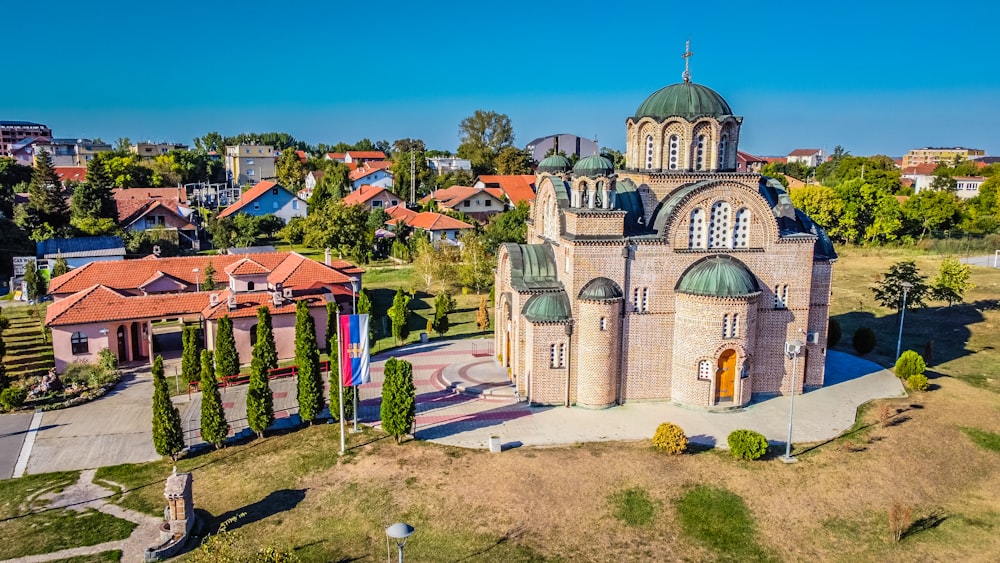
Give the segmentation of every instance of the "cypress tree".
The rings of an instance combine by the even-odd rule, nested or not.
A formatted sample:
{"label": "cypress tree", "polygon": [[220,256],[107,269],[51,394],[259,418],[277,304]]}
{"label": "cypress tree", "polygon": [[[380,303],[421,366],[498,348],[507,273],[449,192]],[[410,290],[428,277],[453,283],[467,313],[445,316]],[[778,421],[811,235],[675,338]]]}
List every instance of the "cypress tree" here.
{"label": "cypress tree", "polygon": [[61,256],[61,252],[57,254],[57,257],[50,273],[50,279],[53,279],[68,272],[69,271],[68,264],[65,258]]}
{"label": "cypress tree", "polygon": [[[367,290],[362,289],[358,298],[357,306],[358,308],[358,314],[367,314],[371,315],[372,309],[372,303]],[[375,340],[375,335],[374,331],[375,325],[373,319],[369,318],[369,338],[370,346],[374,346]]]}
{"label": "cypress tree", "polygon": [[63,193],[61,181],[55,171],[49,153],[43,149],[36,155],[34,170],[28,187],[29,199],[24,208],[24,215],[19,225],[30,233],[32,239],[38,241],[61,235],[67,234],[70,218],[69,208]]}
{"label": "cypress tree", "polygon": [[408,325],[410,314],[409,305],[410,297],[403,292],[402,288],[399,288],[396,293],[391,307],[388,312],[392,325],[392,332],[394,337],[397,342],[405,341],[409,334],[409,329]]}
{"label": "cypress tree", "polygon": [[336,347],[330,343],[336,340],[337,332],[337,327],[338,307],[336,302],[326,302],[326,337],[325,341],[328,346],[327,353],[332,356],[332,355],[336,354]]}
{"label": "cypress tree", "polygon": [[441,292],[435,299],[435,311],[432,326],[433,330],[440,335],[445,334],[449,329],[449,321],[448,314],[451,308],[451,296],[445,292]]}
{"label": "cypress tree", "polygon": [[162,456],[169,456],[176,461],[178,453],[184,448],[184,440],[179,411],[171,401],[164,373],[162,356],[158,355],[154,358],[152,371],[154,391],[153,404],[152,431],[155,451]]}
{"label": "cypress tree", "polygon": [[[270,321],[269,313],[267,307],[261,307],[258,311],[257,339],[253,347],[249,385],[247,393],[247,415],[250,428],[260,437],[264,437],[264,431],[275,421],[273,406],[273,394],[268,382],[268,360],[265,356],[267,345],[267,339],[261,335]],[[273,349],[269,352],[273,353]]]}
{"label": "cypress tree", "polygon": [[212,262],[209,261],[203,270],[203,279],[201,283],[201,289],[205,291],[214,291],[217,287],[217,285],[214,278],[216,273]]}
{"label": "cypress tree", "polygon": [[265,373],[278,367],[278,360],[272,326],[272,322],[270,312],[267,306],[260,306],[257,311],[258,320],[257,329],[257,344],[263,342],[263,347],[260,353],[265,369]]}
{"label": "cypress tree", "polygon": [[218,330],[216,338],[215,355],[216,369],[215,373],[218,381],[224,381],[225,377],[236,375],[240,373],[240,364],[234,336],[232,319],[225,315],[218,322]]}
{"label": "cypress tree", "polygon": [[383,430],[396,439],[397,444],[401,442],[403,437],[411,431],[415,418],[415,388],[413,382],[412,366],[408,361],[391,358],[385,363],[384,374],[385,378],[382,389],[382,398],[380,414]]}
{"label": "cypress tree", "polygon": [[202,394],[201,411],[201,435],[203,440],[218,448],[222,447],[228,435],[229,429],[212,365],[212,352],[207,350],[201,350],[201,390]]}
{"label": "cypress tree", "polygon": [[487,299],[484,295],[480,300],[479,308],[477,314],[477,327],[482,331],[487,331],[490,327],[490,322],[487,304]]}
{"label": "cypress tree", "polygon": [[323,407],[323,385],[322,378],[319,368],[319,360],[318,347],[316,342],[314,321],[308,310],[307,303],[303,300],[296,303],[295,358],[298,372],[297,381],[297,400],[301,419],[305,422],[311,422],[321,411]]}
{"label": "cypress tree", "polygon": [[199,354],[202,347],[197,336],[197,328],[193,325],[186,325],[183,330],[182,335],[183,348],[181,370],[182,375],[187,382],[200,381],[200,375]]}

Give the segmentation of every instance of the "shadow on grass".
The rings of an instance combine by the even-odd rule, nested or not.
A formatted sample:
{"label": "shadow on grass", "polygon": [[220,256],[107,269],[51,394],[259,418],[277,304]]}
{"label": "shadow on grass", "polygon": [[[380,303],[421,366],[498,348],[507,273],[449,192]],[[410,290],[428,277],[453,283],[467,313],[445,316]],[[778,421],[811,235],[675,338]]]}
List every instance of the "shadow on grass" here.
{"label": "shadow on grass", "polygon": [[936,528],[942,524],[949,516],[944,513],[939,511],[935,511],[928,515],[914,521],[901,535],[900,540],[904,539],[917,534]]}
{"label": "shadow on grass", "polygon": [[479,560],[483,556],[492,550],[509,542],[518,540],[523,535],[524,530],[523,527],[518,526],[509,530],[494,542],[483,548],[468,555],[454,560],[455,562]]}
{"label": "shadow on grass", "polygon": [[[872,403],[867,403],[859,407],[858,421],[851,429],[826,441],[816,443],[800,451],[793,452],[796,456],[806,454],[817,450],[829,444],[841,441],[848,438],[858,437],[867,430],[882,425],[879,421],[863,424],[859,421],[864,411]],[[910,404],[903,408],[895,408],[884,427],[893,427],[912,419],[906,412],[924,409],[921,404]],[[848,445],[849,453],[857,453],[866,451],[868,447]],[[868,444],[883,440],[879,435],[867,439]]]}
{"label": "shadow on grass", "polygon": [[219,525],[235,518],[235,520],[226,526],[227,531],[234,531],[246,525],[257,522],[274,515],[291,510],[304,500],[308,489],[280,489],[269,493],[266,497],[246,506],[232,510],[211,518],[212,524],[210,528],[214,534],[218,529]]}

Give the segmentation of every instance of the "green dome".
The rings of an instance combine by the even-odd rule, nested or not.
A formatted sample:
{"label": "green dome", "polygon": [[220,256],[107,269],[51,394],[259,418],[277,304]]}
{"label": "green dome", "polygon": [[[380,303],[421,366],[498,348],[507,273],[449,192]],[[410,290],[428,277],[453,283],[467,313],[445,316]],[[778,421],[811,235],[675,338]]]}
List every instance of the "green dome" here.
{"label": "green dome", "polygon": [[665,87],[653,93],[641,104],[635,114],[635,118],[651,117],[658,120],[676,116],[682,117],[690,121],[702,116],[719,117],[732,115],[732,111],[729,105],[718,93],[707,87],[689,82],[684,82]]}
{"label": "green dome", "polygon": [[523,307],[522,313],[528,321],[535,322],[547,322],[567,320],[571,317],[571,308],[570,303],[565,291],[563,291],[537,294],[529,298]]}
{"label": "green dome", "polygon": [[722,297],[745,297],[760,292],[760,288],[754,275],[740,262],[729,256],[718,255],[705,258],[692,265],[681,277],[676,287],[676,292],[696,295]]}
{"label": "green dome", "polygon": [[623,299],[623,293],[617,284],[608,278],[600,277],[592,280],[585,285],[581,290],[578,296],[580,300],[601,301],[609,301]]}
{"label": "green dome", "polygon": [[538,165],[537,170],[538,172],[547,173],[561,173],[570,171],[573,167],[571,162],[564,156],[557,154],[556,154],[543,158]]}
{"label": "green dome", "polygon": [[591,177],[604,176],[610,176],[614,171],[614,165],[610,160],[602,156],[594,155],[579,160],[573,169],[574,174],[580,176],[587,176]]}

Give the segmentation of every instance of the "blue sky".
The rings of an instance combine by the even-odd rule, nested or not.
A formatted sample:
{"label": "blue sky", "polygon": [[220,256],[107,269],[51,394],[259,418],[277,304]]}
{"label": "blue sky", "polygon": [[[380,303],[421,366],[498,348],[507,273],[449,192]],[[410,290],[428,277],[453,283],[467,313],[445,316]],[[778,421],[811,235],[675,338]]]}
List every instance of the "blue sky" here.
{"label": "blue sky", "polygon": [[[740,149],[766,155],[783,154],[800,147],[832,149],[838,143],[854,154],[902,154],[912,147],[964,145],[1000,156],[1000,43],[987,25],[1000,15],[996,2],[958,8],[922,1],[876,0],[827,3],[646,0],[599,3],[534,1],[478,2],[217,2],[180,0],[164,3],[105,1],[83,10],[78,2],[55,0],[40,8],[21,3],[23,14],[5,19],[8,28],[23,26],[26,50],[3,70],[5,86],[0,89],[0,118],[46,122],[57,136],[186,142],[206,132],[285,131],[310,143],[412,137],[425,139],[430,147],[455,150],[459,120],[480,108],[510,115],[518,146],[549,133],[566,132],[599,139],[602,145],[624,149],[625,121],[651,92],[680,80],[685,39],[692,40],[692,80],[717,90],[744,119]],[[24,88],[9,87],[13,76]]]}

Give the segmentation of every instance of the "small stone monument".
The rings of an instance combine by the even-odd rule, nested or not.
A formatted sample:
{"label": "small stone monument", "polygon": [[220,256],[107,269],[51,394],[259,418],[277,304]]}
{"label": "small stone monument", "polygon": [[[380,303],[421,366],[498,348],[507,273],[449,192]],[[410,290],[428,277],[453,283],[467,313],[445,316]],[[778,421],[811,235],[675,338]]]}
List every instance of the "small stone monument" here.
{"label": "small stone monument", "polygon": [[178,473],[175,466],[172,473],[167,479],[164,492],[167,503],[164,513],[164,521],[160,528],[160,544],[146,549],[145,561],[159,561],[173,556],[180,552],[196,523],[196,516],[194,511],[192,485],[193,479],[191,473]]}

